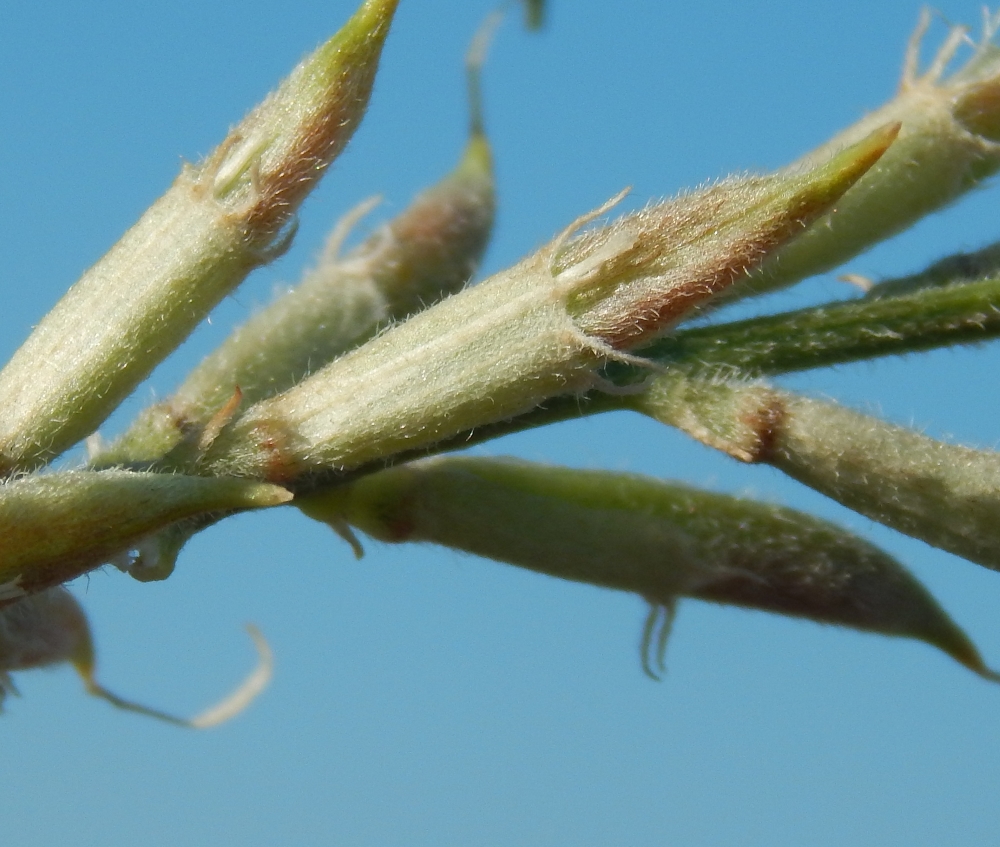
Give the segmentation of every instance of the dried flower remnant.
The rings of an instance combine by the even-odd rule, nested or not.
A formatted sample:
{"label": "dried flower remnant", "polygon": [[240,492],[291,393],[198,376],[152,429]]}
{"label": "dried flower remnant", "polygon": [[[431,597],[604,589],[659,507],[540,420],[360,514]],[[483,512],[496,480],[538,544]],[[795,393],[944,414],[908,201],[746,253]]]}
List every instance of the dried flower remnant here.
{"label": "dried flower remnant", "polygon": [[[658,624],[661,655],[676,599],[686,597],[774,612],[881,634],[925,640],[986,679],[995,679],[970,641],[929,594],[899,563],[872,545],[831,524],[797,511],[630,474],[574,470],[513,460],[452,457],[413,462],[295,502],[303,512],[342,531],[345,522],[382,541],[433,542],[561,578],[637,593],[655,607],[643,633],[643,665],[652,673],[651,647]],[[662,622],[655,614],[656,608],[668,610]]]}
{"label": "dried flower remnant", "polygon": [[258,654],[258,665],[238,688],[221,702],[191,719],[182,718],[126,700],[111,692],[97,681],[94,645],[86,615],[77,601],[65,588],[60,586],[34,594],[0,610],[0,711],[2,711],[4,694],[16,692],[9,673],[69,663],[76,669],[89,693],[119,708],[179,726],[201,729],[219,725],[243,711],[266,686],[271,677],[273,660],[269,646],[255,627],[248,628]]}
{"label": "dried flower remnant", "polygon": [[750,284],[731,293],[739,297],[781,287],[837,267],[875,244],[903,230],[983,183],[1000,168],[1000,49],[992,42],[1000,21],[1000,12],[986,17],[983,34],[965,65],[948,76],[945,69],[968,38],[964,27],[953,27],[924,74],[919,73],[919,48],[930,23],[930,12],[925,9],[907,50],[901,82],[896,97],[789,167],[813,167],[886,122],[901,122],[900,138],[887,155],[837,203],[836,213],[821,217],[801,238],[779,250],[756,271]]}

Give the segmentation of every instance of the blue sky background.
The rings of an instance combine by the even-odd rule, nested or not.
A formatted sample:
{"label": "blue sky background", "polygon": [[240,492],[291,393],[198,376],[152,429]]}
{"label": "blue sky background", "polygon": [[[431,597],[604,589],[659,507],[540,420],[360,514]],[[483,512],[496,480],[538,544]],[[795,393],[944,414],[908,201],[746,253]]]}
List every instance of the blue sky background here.
{"label": "blue sky background", "polygon": [[[142,585],[109,568],[74,584],[94,623],[103,682],[124,695],[177,712],[192,714],[227,690],[253,662],[241,622],[255,620],[277,652],[272,688],[240,719],[211,733],[189,733],[123,713],[85,696],[71,671],[25,673],[0,725],[0,817],[5,844],[32,845],[559,845],[970,845],[994,843],[1000,827],[1000,691],[926,646],[694,602],[682,604],[669,649],[667,680],[656,685],[640,673],[638,642],[644,607],[637,598],[556,581],[445,550],[369,543],[361,563],[326,529],[287,509],[230,520],[193,540],[170,581]],[[547,31],[528,35],[513,18],[500,29],[485,76],[486,113],[499,179],[499,218],[483,272],[501,269],[628,184],[637,204],[733,171],[777,168],[890,97],[919,5],[909,0],[826,4],[553,0]],[[0,259],[5,287],[0,353],[7,357],[59,296],[169,184],[183,159],[198,159],[309,50],[339,27],[353,9],[344,0],[14,3],[0,13]],[[454,165],[467,127],[461,55],[493,0],[401,0],[368,117],[345,154],[305,206],[295,247],[279,262],[249,278],[105,427],[111,435],[153,397],[166,395],[199,358],[310,261],[337,216],[371,193],[385,193],[389,215]],[[638,471],[806,508],[870,537],[912,567],[994,663],[1000,663],[1000,576],[882,528],[765,468],[747,468],[648,421],[624,415],[597,418],[495,442],[486,451],[572,465]],[[784,382],[977,447],[997,445],[997,350],[988,345],[817,372]],[[848,265],[873,278],[909,272],[948,252],[978,247],[999,237],[996,188],[988,188]],[[770,309],[854,294],[845,284],[821,277],[768,304]],[[939,2],[946,19],[979,24],[979,2]]]}

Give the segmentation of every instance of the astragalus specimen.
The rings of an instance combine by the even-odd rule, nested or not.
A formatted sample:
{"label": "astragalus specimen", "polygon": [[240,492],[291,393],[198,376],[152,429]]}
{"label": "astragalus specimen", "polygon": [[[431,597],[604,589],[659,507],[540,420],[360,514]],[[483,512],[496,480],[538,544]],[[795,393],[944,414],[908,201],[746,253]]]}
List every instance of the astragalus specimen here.
{"label": "astragalus specimen", "polygon": [[[998,332],[995,249],[874,287],[860,300],[738,322],[683,325],[737,299],[773,290],[838,265],[959,196],[1000,168],[1000,51],[992,43],[994,18],[960,71],[943,73],[962,37],[956,29],[926,73],[918,71],[914,41],[897,98],[799,161],[773,174],[734,176],[607,222],[619,197],[580,218],[515,266],[468,286],[490,236],[495,204],[491,157],[477,91],[484,38],[470,52],[472,118],[469,142],[456,169],[352,251],[341,250],[346,230],[368,207],[349,215],[301,283],[239,329],[167,399],[149,408],[111,444],[93,438],[86,468],[50,469],[50,462],[91,433],[248,273],[282,253],[294,236],[297,206],[346,144],[364,115],[396,0],[366,0],[341,32],[311,55],[201,163],[185,167],[172,187],[43,320],[0,375],[0,673],[70,660],[94,692],[134,709],[96,684],[87,619],[61,585],[109,562],[143,581],[167,578],[187,539],[234,513],[288,505],[328,524],[361,552],[357,530],[382,540],[433,542],[568,579],[636,593],[652,604],[643,639],[644,668],[658,674],[675,602],[682,597],[734,604],[928,642],[985,677],[994,677],[964,634],[900,563],[847,531],[797,511],[635,475],[550,467],[509,460],[438,456],[507,432],[613,409],[633,409],[747,463],[768,463],[875,520],[997,570],[1000,464],[997,454],[950,445],[841,407],[771,387],[770,375],[987,338]],[[228,716],[262,686],[268,664],[266,660],[229,707],[187,723],[206,725]],[[529,21],[541,20],[542,5],[527,4]]]}

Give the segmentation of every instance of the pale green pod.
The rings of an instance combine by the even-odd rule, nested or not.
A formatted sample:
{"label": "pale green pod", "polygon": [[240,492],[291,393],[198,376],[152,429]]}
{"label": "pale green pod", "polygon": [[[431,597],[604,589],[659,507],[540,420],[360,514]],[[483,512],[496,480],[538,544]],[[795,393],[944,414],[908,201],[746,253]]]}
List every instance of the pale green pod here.
{"label": "pale green pod", "polygon": [[950,444],[832,403],[807,398],[760,383],[704,378],[673,371],[653,379],[644,394],[624,400],[629,407],[681,429],[705,444],[746,462],[767,463],[850,508],[892,528],[994,570],[1000,570],[1000,453]]}
{"label": "pale green pod", "polygon": [[797,235],[806,224],[832,205],[889,147],[898,128],[889,125],[809,174],[734,179],[647,209],[573,238],[575,231],[607,210],[607,206],[573,224],[560,237],[516,266],[421,313],[344,356],[282,394],[251,407],[213,442],[201,466],[204,472],[283,480],[348,470],[528,411],[551,396],[583,392],[596,384],[595,369],[610,360],[630,358],[618,350],[650,340],[707,299],[738,281],[772,248]]}
{"label": "pale green pod", "polygon": [[68,581],[98,566],[140,542],[143,538],[180,520],[206,514],[269,507],[290,501],[292,494],[277,486],[238,479],[210,478],[113,470],[105,471],[73,471],[31,476],[0,485],[0,606],[16,598]]}
{"label": "pale green pod", "polygon": [[785,398],[785,412],[767,460],[786,473],[872,519],[989,568],[1000,571],[1000,453],[949,444],[834,404],[792,395]]}
{"label": "pale green pod", "polygon": [[144,411],[126,435],[92,459],[99,466],[158,459],[188,435],[196,435],[239,386],[244,404],[254,403],[292,387],[304,377],[375,335],[379,330],[461,289],[471,278],[487,244],[494,217],[495,205],[490,149],[485,136],[476,131],[470,140],[457,169],[419,197],[400,215],[343,258],[331,249],[300,283],[233,332],[223,344],[199,364],[171,398]]}
{"label": "pale green pod", "polygon": [[[637,593],[658,607],[670,609],[679,596],[771,611],[881,634],[920,639],[940,649],[979,674],[992,678],[973,645],[927,592],[900,564],[871,544],[827,522],[794,510],[629,474],[559,468],[506,459],[445,457],[413,462],[295,502],[307,514],[341,529],[345,522],[378,539],[391,542],[429,541],[561,578]],[[644,640],[648,648],[656,619],[651,619]]]}
{"label": "pale green pod", "polygon": [[84,610],[72,595],[62,586],[57,586],[24,598],[0,609],[0,712],[6,691],[14,691],[8,674],[66,663],[72,664],[80,676],[88,692],[124,710],[140,714],[183,727],[204,728],[218,725],[242,712],[266,686],[271,676],[273,660],[269,647],[255,627],[247,627],[258,653],[258,665],[235,691],[219,703],[191,719],[184,719],[124,699],[107,690],[96,679],[96,658],[91,630]]}
{"label": "pale green pod", "polygon": [[902,123],[898,140],[886,156],[837,203],[836,208],[819,219],[801,238],[783,247],[754,273],[747,287],[731,292],[738,296],[772,290],[837,267],[849,259],[943,207],[977,186],[1000,168],[1000,49],[988,41],[996,28],[988,22],[982,41],[976,46],[972,58],[958,71],[946,77],[944,69],[967,37],[964,28],[955,27],[926,72],[920,75],[917,66],[922,37],[930,21],[929,13],[925,12],[910,44],[899,90],[893,99],[794,164],[790,168],[811,168],[888,121]]}
{"label": "pale green pod", "polygon": [[284,391],[339,356],[367,341],[381,330],[461,289],[471,280],[488,243],[495,215],[495,191],[491,150],[482,126],[479,98],[479,74],[492,26],[478,36],[469,69],[471,135],[455,170],[417,197],[409,207],[344,256],[340,250],[352,226],[377,202],[365,202],[337,223],[317,264],[306,273],[300,283],[249,319],[196,367],[171,398],[145,409],[124,435],[90,459],[93,467],[158,461],[184,439],[195,439],[239,387],[243,404],[251,404]]}
{"label": "pale green pod", "polygon": [[255,267],[278,256],[291,242],[287,227],[300,203],[346,144],[364,114],[385,37],[398,0],[367,0],[339,33],[302,62],[280,88],[250,113],[202,164],[185,167],[173,185],[96,265],[86,272],[36,328],[0,374],[0,474],[40,465],[91,433],[152,369],[192,331],[201,319]]}

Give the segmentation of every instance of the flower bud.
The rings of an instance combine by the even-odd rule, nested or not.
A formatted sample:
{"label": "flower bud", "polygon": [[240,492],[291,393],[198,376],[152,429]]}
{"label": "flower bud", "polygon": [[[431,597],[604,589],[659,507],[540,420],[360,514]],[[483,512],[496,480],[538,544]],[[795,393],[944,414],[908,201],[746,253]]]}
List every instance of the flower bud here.
{"label": "flower bud", "polygon": [[0,712],[5,692],[14,690],[8,673],[52,666],[67,662],[75,667],[89,693],[107,701],[118,708],[188,728],[206,728],[220,724],[242,712],[266,686],[272,671],[271,650],[255,627],[247,627],[260,657],[258,666],[234,692],[218,704],[206,710],[193,719],[184,719],[122,699],[102,686],[95,677],[95,653],[89,625],[82,607],[64,587],[57,586],[24,598],[18,602],[0,609]]}

